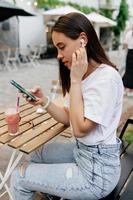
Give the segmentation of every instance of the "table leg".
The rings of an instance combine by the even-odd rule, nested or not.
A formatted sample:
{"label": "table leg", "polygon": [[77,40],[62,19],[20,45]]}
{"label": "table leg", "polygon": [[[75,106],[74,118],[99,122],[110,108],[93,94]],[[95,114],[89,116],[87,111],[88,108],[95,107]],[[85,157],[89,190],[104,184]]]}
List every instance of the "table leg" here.
{"label": "table leg", "polygon": [[[0,185],[0,190],[1,190],[9,178],[11,174],[21,159],[23,155],[23,153],[21,152],[19,152],[17,151],[19,150],[14,149],[11,157],[6,171],[3,177],[3,179]],[[17,152],[19,153],[14,161],[14,158],[15,156]]]}
{"label": "table leg", "polygon": [[16,148],[15,150],[14,148],[10,159],[6,170],[5,172],[5,176],[7,174],[11,167],[14,159],[17,152]]}
{"label": "table leg", "polygon": [[[10,198],[10,200],[13,200],[13,198],[9,189],[9,188],[5,182],[4,188],[5,186],[5,193],[4,191],[1,195],[0,193],[0,200],[1,198],[1,197],[5,195],[7,192]],[[0,173],[0,178],[2,182],[3,180],[3,176],[1,172]]]}

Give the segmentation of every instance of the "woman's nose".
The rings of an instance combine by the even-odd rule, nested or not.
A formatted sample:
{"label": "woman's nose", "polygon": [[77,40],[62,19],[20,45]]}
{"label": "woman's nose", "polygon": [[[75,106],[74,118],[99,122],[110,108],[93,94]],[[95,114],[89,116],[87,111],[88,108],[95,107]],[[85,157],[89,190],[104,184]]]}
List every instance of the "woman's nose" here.
{"label": "woman's nose", "polygon": [[62,54],[58,52],[57,59],[59,59],[63,58],[63,55]]}

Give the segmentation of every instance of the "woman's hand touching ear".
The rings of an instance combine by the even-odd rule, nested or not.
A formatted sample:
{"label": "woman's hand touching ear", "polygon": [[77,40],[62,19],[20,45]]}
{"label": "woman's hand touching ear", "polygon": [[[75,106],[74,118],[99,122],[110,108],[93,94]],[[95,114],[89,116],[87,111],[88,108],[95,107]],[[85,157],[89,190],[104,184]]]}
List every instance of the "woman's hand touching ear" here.
{"label": "woman's hand touching ear", "polygon": [[84,75],[86,74],[88,66],[88,62],[86,50],[84,46],[82,45],[86,45],[84,44],[81,45],[83,46],[77,50],[72,55],[72,63],[70,76],[72,83],[73,81],[76,82],[81,82],[83,78]]}

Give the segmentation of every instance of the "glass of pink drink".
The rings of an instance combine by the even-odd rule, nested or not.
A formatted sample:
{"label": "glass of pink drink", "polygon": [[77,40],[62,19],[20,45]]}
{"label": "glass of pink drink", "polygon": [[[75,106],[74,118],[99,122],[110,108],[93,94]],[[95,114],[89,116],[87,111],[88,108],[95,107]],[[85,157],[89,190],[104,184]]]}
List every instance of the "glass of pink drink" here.
{"label": "glass of pink drink", "polygon": [[17,108],[8,108],[5,113],[5,119],[7,123],[8,127],[8,133],[13,136],[18,134],[19,132],[19,127],[20,117],[19,112],[15,109]]}

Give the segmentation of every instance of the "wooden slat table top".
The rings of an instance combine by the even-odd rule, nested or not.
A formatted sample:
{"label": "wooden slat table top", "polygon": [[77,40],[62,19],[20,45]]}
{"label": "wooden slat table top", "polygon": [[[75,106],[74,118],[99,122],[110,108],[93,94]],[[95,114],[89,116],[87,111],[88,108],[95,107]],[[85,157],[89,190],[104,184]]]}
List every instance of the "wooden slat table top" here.
{"label": "wooden slat table top", "polygon": [[63,125],[59,123],[57,124],[52,128],[54,129],[50,129],[47,131],[45,131],[37,137],[35,138],[31,141],[27,142],[27,144],[20,148],[20,150],[26,153],[31,153],[34,149],[35,151],[35,147],[37,148],[43,144],[50,140],[57,135],[66,129],[67,128]]}
{"label": "wooden slat table top", "polygon": [[19,128],[19,135],[15,136],[11,136],[8,134],[7,125],[5,121],[4,111],[0,113],[0,147],[5,144],[6,144],[14,148],[26,153],[29,153],[33,151],[37,148],[51,139],[60,133],[61,133],[66,130],[66,132],[70,132],[71,131],[67,127],[60,123],[59,123],[55,120],[45,111],[41,114],[36,113],[36,111],[37,107],[31,105],[26,103],[25,103],[20,106],[20,112],[21,120]]}

